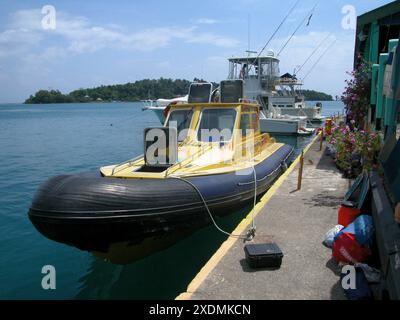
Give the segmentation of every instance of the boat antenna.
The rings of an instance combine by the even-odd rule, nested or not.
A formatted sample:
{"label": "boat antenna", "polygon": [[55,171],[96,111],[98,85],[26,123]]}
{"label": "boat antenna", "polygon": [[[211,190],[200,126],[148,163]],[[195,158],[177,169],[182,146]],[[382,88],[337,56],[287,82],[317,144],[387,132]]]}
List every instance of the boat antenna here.
{"label": "boat antenna", "polygon": [[248,15],[248,49],[246,50],[250,51],[250,12]]}
{"label": "boat antenna", "polygon": [[287,14],[278,26],[274,32],[270,37],[261,50],[253,61],[249,68],[249,73],[251,70],[252,66],[256,63],[258,59],[269,44],[273,39],[282,26],[286,21],[291,14],[297,6],[299,4],[300,0],[297,0],[293,6],[291,8]]}
{"label": "boat antenna", "polygon": [[302,80],[304,83],[304,81],[314,69],[316,66],[321,60],[332,46],[333,46],[335,42],[336,44],[337,39],[335,39],[326,49],[323,53],[317,60],[314,64],[306,74]]}
{"label": "boat antenna", "polygon": [[294,31],[289,38],[281,48],[279,51],[277,56],[279,56],[286,47],[293,37],[297,32],[300,28],[306,21],[308,18],[308,22],[307,25],[309,25],[310,20],[318,4],[318,1],[311,10],[312,11],[308,12],[304,19],[301,22]]}
{"label": "boat antenna", "polygon": [[308,57],[305,61],[300,67],[300,68],[296,70],[295,75],[301,71],[302,69],[307,63],[311,58],[318,50],[322,45],[331,35],[331,33],[329,33],[319,44]]}

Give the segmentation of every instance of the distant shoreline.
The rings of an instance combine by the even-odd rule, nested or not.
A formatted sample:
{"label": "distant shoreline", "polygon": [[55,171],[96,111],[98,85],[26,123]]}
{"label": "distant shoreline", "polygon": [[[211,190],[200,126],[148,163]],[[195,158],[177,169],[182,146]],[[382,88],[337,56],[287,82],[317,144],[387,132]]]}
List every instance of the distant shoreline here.
{"label": "distant shoreline", "polygon": [[[135,101],[101,101],[81,102],[58,102],[38,103],[28,103],[24,102],[4,103],[0,103],[0,105],[7,104],[14,104],[33,105],[39,105],[60,104],[66,104],[64,105],[71,104],[100,104],[105,103],[103,104],[118,103],[143,103],[144,100],[139,100]],[[337,100],[333,99],[332,100],[328,100],[316,99],[318,100],[312,99],[305,99],[306,102],[341,102],[341,100]]]}
{"label": "distant shoreline", "polygon": [[[83,104],[81,105],[88,104],[117,104],[138,103],[143,103],[143,100],[139,100],[137,101],[117,101],[111,102],[107,101],[95,102],[61,102],[41,103],[36,103],[16,102],[0,102],[0,106],[13,105],[49,105],[54,104],[58,105],[79,104]],[[341,102],[341,100],[311,100],[306,99],[305,102]]]}
{"label": "distant shoreline", "polygon": [[[24,104],[40,104],[63,103],[101,103],[124,102],[139,102],[143,100],[155,100],[159,98],[170,99],[177,97],[186,95],[192,82],[184,79],[167,79],[161,78],[156,80],[145,79],[131,83],[103,86],[93,88],[81,89],[75,90],[67,94],[63,94],[58,90],[40,90],[25,100]],[[331,95],[313,90],[300,90],[305,97],[305,100],[312,101],[335,101]],[[194,81],[203,81],[199,79],[194,79]],[[212,83],[216,86],[218,84]]]}

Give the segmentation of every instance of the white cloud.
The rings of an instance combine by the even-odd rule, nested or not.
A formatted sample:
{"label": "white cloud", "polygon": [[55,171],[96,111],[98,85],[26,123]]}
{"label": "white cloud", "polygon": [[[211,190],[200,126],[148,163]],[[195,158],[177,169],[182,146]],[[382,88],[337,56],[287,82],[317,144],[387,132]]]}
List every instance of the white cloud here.
{"label": "white cloud", "polygon": [[43,38],[41,34],[32,31],[28,29],[8,29],[0,33],[0,57],[9,55],[9,56],[17,54],[25,51],[33,46],[36,46]]}
{"label": "white cloud", "polygon": [[193,34],[185,40],[190,43],[212,44],[221,47],[233,47],[238,46],[240,42],[237,40],[233,38],[225,37],[210,33],[203,33],[199,34]]}
{"label": "white cloud", "polygon": [[195,19],[195,23],[200,24],[206,24],[210,25],[214,24],[219,23],[219,20],[208,18],[200,18],[196,20]]}
{"label": "white cloud", "polygon": [[[180,40],[186,43],[201,44],[207,44],[220,47],[233,47],[240,43],[235,39],[212,33],[205,33],[200,31],[198,27],[167,26],[163,27],[152,28],[130,32],[125,31],[122,27],[115,25],[98,26],[94,25],[85,17],[73,17],[63,12],[57,11],[56,20],[56,30],[44,30],[41,26],[41,21],[43,16],[38,8],[32,10],[21,10],[11,15],[11,22],[8,29],[0,34],[0,55],[6,55],[10,45],[16,50],[28,50],[30,46],[38,44],[47,37],[58,37],[57,40],[63,42],[62,46],[69,51],[78,54],[88,52],[94,52],[105,48],[134,50],[143,51],[150,51],[170,45],[174,40]],[[210,24],[216,22],[216,20],[206,19],[199,19],[204,23]]]}
{"label": "white cloud", "polygon": [[170,62],[168,61],[160,61],[162,62],[158,62],[157,65],[159,68],[166,69],[170,69],[172,66]]}

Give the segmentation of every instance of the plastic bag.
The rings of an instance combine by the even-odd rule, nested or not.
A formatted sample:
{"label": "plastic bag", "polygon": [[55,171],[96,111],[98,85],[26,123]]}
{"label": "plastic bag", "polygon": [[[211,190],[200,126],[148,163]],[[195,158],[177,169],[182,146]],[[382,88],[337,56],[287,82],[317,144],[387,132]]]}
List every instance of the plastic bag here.
{"label": "plastic bag", "polygon": [[357,262],[354,266],[363,270],[365,276],[369,284],[370,283],[378,283],[380,282],[381,274],[380,270],[373,268],[366,264],[358,263]]}
{"label": "plastic bag", "polygon": [[[371,300],[373,299],[373,295],[371,290],[368,284],[367,278],[366,278],[365,274],[361,268],[355,268],[356,274],[355,273],[356,278],[355,289],[349,288],[347,289],[343,288],[343,289],[348,300]],[[345,275],[344,273],[341,273],[341,282],[342,282]]]}
{"label": "plastic bag", "polygon": [[344,227],[345,226],[340,225],[336,225],[335,227],[331,229],[326,233],[324,241],[323,240],[324,245],[330,248],[334,247],[333,246],[333,243],[336,236]]}
{"label": "plastic bag", "polygon": [[341,262],[353,264],[365,262],[372,255],[371,249],[374,237],[374,226],[372,217],[368,215],[361,215],[351,224],[339,232],[336,236],[333,243],[333,250],[332,252],[333,256],[337,262]]}

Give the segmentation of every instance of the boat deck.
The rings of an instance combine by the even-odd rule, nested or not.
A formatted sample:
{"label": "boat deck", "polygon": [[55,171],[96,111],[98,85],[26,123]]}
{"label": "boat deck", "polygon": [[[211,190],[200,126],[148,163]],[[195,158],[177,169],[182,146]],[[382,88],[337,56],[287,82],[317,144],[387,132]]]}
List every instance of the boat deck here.
{"label": "boat deck", "polygon": [[[305,156],[302,189],[297,192],[298,158],[293,164],[268,192],[257,206],[255,212],[256,216],[257,236],[254,242],[267,242],[272,240],[278,244],[285,255],[280,270],[270,271],[265,270],[255,271],[248,267],[245,258],[243,241],[233,238],[228,238],[188,286],[187,291],[178,296],[178,300],[193,299],[209,299],[213,300],[234,299],[338,299],[345,299],[339,280],[340,270],[331,257],[331,251],[322,244],[325,233],[337,223],[337,209],[350,183],[342,177],[331,158],[325,154],[325,150],[319,152],[320,144],[317,138],[308,146]],[[233,233],[243,233],[251,222],[251,214],[246,218]]]}

